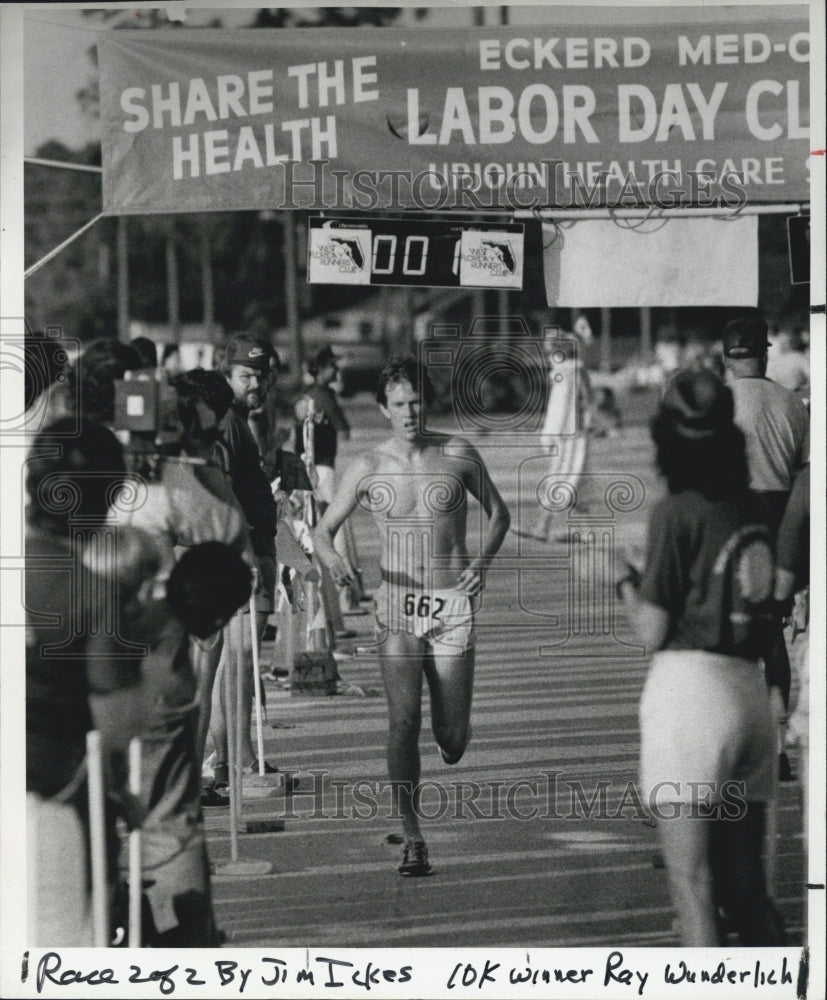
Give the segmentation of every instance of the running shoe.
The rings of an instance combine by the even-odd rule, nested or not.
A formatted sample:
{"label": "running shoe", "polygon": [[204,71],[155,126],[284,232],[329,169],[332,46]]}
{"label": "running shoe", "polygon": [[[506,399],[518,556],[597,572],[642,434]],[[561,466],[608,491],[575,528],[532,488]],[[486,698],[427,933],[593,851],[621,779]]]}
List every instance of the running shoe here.
{"label": "running shoe", "polygon": [[[259,775],[259,766],[257,758],[253,760],[250,764],[243,768],[242,774],[255,775]],[[268,762],[264,760],[264,774],[275,774],[279,773],[279,768],[273,766]]]}
{"label": "running shoe", "polygon": [[444,763],[450,766],[457,764],[463,757],[468,745],[471,741],[473,733],[471,725],[469,722],[467,737],[465,746],[462,751],[457,755],[449,755],[441,746],[439,749]]}
{"label": "running shoe", "polygon": [[202,809],[207,808],[226,808],[229,804],[229,796],[220,794],[216,791],[214,787],[202,790],[200,802]]}
{"label": "running shoe", "polygon": [[289,676],[289,671],[287,668],[274,666],[269,670],[261,675],[264,680],[271,681],[278,681]]}
{"label": "running shoe", "polygon": [[429,862],[427,848],[425,842],[421,840],[408,840],[404,848],[402,862],[397,870],[401,876],[415,877],[428,876],[431,872],[431,866]]}

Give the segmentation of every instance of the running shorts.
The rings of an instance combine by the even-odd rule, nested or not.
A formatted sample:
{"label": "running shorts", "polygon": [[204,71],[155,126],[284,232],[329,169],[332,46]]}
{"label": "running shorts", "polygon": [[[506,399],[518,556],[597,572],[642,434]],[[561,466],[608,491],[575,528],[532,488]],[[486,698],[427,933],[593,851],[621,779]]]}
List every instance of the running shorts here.
{"label": "running shorts", "polygon": [[765,803],[772,792],[775,745],[768,694],[762,671],[755,662],[730,656],[694,650],[661,651],[654,655],[640,703],[641,748],[641,789],[645,806],[663,803],[717,804],[726,799]]}
{"label": "running shorts", "polygon": [[412,635],[431,644],[436,652],[455,655],[473,647],[475,641],[474,618],[474,605],[470,596],[453,588],[430,590],[408,588],[382,581],[375,594],[375,614],[380,640],[383,633]]}

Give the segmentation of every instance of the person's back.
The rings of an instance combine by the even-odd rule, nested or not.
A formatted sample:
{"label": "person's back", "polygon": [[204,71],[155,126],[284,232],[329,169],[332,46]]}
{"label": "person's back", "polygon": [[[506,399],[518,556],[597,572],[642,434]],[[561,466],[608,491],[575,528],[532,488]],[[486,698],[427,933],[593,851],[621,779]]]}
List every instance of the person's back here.
{"label": "person's back", "polygon": [[770,349],[767,324],[757,316],[745,316],[732,321],[725,328],[723,340],[729,383],[735,405],[735,422],[745,437],[750,489],[763,498],[767,506],[773,533],[777,531],[795,477],[808,459],[809,416],[805,408],[795,395],[766,377]]}
{"label": "person's back", "polygon": [[[161,947],[212,947],[218,943],[212,910],[207,852],[201,812],[201,763],[197,745],[199,697],[190,651],[189,635],[203,638],[221,628],[250,593],[250,572],[237,553],[223,543],[210,541],[190,547],[172,569],[161,596],[157,591],[157,575],[149,589],[142,578],[136,596],[134,586],[121,598],[121,628],[125,638],[145,645],[140,667],[148,692],[148,708],[142,733],[141,788],[140,799],[144,812],[141,845],[146,901],[143,944]],[[126,537],[121,565],[142,562],[152,571],[160,570],[160,553],[148,561],[140,550],[156,548],[152,537],[134,529]]]}
{"label": "person's back", "polygon": [[807,459],[807,440],[809,419],[805,407],[793,393],[768,378],[742,377],[733,380],[730,385],[735,403],[735,421],[745,436],[751,488],[757,492],[789,492],[794,478]]}
{"label": "person's back", "polygon": [[26,532],[25,592],[27,609],[26,678],[27,789],[49,798],[68,785],[85,757],[85,737],[92,724],[89,708],[85,632],[77,627],[80,623],[74,598],[92,591],[84,582],[87,572],[76,564],[70,540],[32,526]]}
{"label": "person's back", "polygon": [[[89,843],[87,831],[86,734],[98,730],[108,794],[121,793],[114,754],[122,755],[131,736],[137,731],[144,706],[139,673],[114,645],[120,638],[109,625],[111,592],[91,577],[96,568],[87,562],[88,552],[101,552],[107,509],[125,475],[121,446],[106,427],[70,416],[47,426],[34,440],[26,474],[27,506],[25,590],[26,626],[26,766],[27,851],[30,876],[27,904],[29,945],[86,946],[93,944],[88,874]],[[115,816],[106,810],[105,831],[108,861],[115,844]]]}

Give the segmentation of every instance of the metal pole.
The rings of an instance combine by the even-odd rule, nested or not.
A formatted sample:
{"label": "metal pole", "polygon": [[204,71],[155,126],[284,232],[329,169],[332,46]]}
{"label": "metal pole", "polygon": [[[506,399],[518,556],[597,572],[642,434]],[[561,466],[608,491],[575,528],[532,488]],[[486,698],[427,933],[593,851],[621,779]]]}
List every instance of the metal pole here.
{"label": "metal pole", "polygon": [[203,309],[203,322],[206,338],[211,341],[214,322],[214,295],[213,274],[211,254],[211,244],[209,222],[203,217],[200,221],[200,247]]}
{"label": "metal pole", "polygon": [[225,658],[223,666],[224,674],[225,713],[227,748],[227,758],[229,781],[230,844],[231,862],[238,862],[238,829],[236,803],[239,791],[236,785],[235,759],[236,755],[236,714],[233,699],[233,689],[232,676],[236,660],[235,644],[238,638],[236,624],[237,616],[233,616],[225,631]]}
{"label": "metal pole", "polygon": [[24,271],[24,279],[29,278],[43,266],[54,258],[64,249],[86,232],[98,221],[104,217],[104,213],[99,213],[82,227],[52,250],[30,267]]}
{"label": "metal pole", "polygon": [[241,820],[243,791],[242,784],[243,758],[242,753],[244,716],[243,689],[244,653],[243,630],[243,615],[240,608],[235,617],[235,624],[237,635],[237,640],[235,664],[235,711],[236,715],[235,736],[235,757],[233,774],[236,785],[235,807],[237,820]]}
{"label": "metal pole", "polygon": [[24,163],[39,166],[91,173],[102,174],[102,166],[90,165],[65,161],[57,161],[35,157],[24,157]]}
{"label": "metal pole", "polygon": [[710,209],[685,207],[681,208],[568,208],[518,209],[513,212],[513,219],[539,219],[543,221],[552,221],[557,219],[574,220],[615,219],[650,219],[654,222],[670,218],[715,218],[726,220],[741,216],[781,214],[785,215],[796,214],[809,210],[809,202],[780,204],[748,205],[731,209],[726,208]]}
{"label": "metal pole", "polygon": [[602,307],[601,312],[600,369],[604,372],[611,372],[612,364],[611,337],[611,308]]}
{"label": "metal pole", "polygon": [[180,343],[180,298],[175,223],[171,222],[167,233],[166,246],[167,287],[168,309],[168,319],[173,343]]}
{"label": "metal pole", "polygon": [[129,279],[128,256],[128,220],[126,216],[118,216],[116,225],[117,267],[118,338],[123,343],[128,343],[130,339],[129,324]]}
{"label": "metal pole", "polygon": [[648,361],[651,357],[652,353],[652,316],[650,307],[640,307],[640,334],[641,338],[640,345],[641,357],[644,362]]}
{"label": "metal pole", "polygon": [[108,889],[105,825],[105,794],[101,740],[101,734],[95,730],[86,733],[90,838],[93,933],[93,942],[95,947],[107,947],[109,943]]}
{"label": "metal pole", "polygon": [[262,717],[262,700],[257,620],[255,600],[255,595],[251,594],[249,601],[249,611],[253,667],[253,677],[255,701],[257,740],[258,772],[261,777],[265,775]]}
{"label": "metal pole", "polygon": [[[141,947],[142,925],[142,877],[141,832],[137,826],[129,835],[129,879],[128,886],[129,902],[128,947],[133,948]],[[129,745],[129,790],[133,796],[139,796],[141,791],[142,744],[140,738],[133,738]]]}
{"label": "metal pole", "polygon": [[297,387],[300,383],[303,358],[303,344],[298,301],[298,289],[295,222],[291,212],[283,212],[284,246],[284,284],[287,327],[292,350],[291,367],[291,377]]}

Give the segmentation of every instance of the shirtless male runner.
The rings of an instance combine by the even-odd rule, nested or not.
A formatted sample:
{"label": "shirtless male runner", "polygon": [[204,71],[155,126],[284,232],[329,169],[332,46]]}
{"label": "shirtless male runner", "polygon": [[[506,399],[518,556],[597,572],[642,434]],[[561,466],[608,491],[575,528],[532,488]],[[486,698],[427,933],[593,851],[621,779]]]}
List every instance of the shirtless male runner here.
{"label": "shirtless male runner", "polygon": [[[424,434],[424,407],[433,400],[434,390],[426,375],[421,381],[416,359],[409,357],[389,363],[380,376],[376,400],[391,425],[391,436],[372,450],[359,456],[346,471],[336,494],[315,532],[316,551],[337,583],[349,583],[350,569],[333,547],[332,537],[358,504],[372,513],[383,538],[380,585],[375,596],[378,652],[389,709],[388,774],[396,790],[406,841],[399,873],[406,876],[428,875],[430,866],[416,806],[420,768],[419,741],[423,673],[429,685],[433,733],[446,764],[458,764],[469,741],[474,661],[474,614],[486,572],[508,531],[510,516],[476,449],[460,436]],[[466,542],[468,493],[477,500],[488,519],[470,553]]]}

